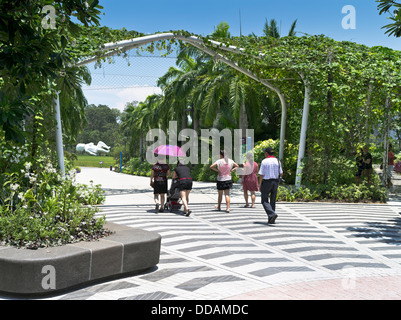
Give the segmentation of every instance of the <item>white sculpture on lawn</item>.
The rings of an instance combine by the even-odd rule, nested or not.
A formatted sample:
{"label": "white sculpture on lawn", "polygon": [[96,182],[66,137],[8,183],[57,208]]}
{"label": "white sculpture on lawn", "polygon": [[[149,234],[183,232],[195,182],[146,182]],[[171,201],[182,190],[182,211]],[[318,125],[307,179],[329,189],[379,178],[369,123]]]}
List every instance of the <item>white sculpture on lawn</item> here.
{"label": "white sculpture on lawn", "polygon": [[107,153],[110,152],[110,148],[112,147],[108,147],[104,142],[100,141],[99,141],[97,145],[94,145],[94,143],[82,144],[84,143],[77,144],[76,149],[78,151],[84,151],[92,155],[98,155],[98,152],[103,152]]}

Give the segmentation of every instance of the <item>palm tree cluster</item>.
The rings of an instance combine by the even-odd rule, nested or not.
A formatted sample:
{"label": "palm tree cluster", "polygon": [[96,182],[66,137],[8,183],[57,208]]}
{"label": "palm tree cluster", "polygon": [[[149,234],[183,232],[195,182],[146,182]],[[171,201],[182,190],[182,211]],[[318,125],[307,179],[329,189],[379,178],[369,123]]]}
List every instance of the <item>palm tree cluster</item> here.
{"label": "palm tree cluster", "polygon": [[[201,128],[231,129],[241,129],[245,138],[245,129],[254,129],[255,140],[277,139],[279,135],[280,118],[281,113],[278,99],[273,95],[267,94],[265,87],[228,66],[194,47],[181,42],[177,49],[176,67],[171,67],[168,72],[158,79],[157,85],[162,89],[162,94],[149,95],[144,102],[127,104],[123,117],[123,126],[130,137],[132,146],[140,144],[140,148],[133,147],[132,155],[139,155],[144,159],[144,139],[149,129],[160,128],[166,132],[170,121],[178,121],[178,131],[187,128],[192,128],[199,134]],[[229,27],[226,22],[221,22],[209,37],[218,40],[230,39]],[[269,24],[267,20],[263,32],[266,37],[280,37],[276,22],[273,18]],[[295,35],[296,20],[292,25],[289,36]]]}

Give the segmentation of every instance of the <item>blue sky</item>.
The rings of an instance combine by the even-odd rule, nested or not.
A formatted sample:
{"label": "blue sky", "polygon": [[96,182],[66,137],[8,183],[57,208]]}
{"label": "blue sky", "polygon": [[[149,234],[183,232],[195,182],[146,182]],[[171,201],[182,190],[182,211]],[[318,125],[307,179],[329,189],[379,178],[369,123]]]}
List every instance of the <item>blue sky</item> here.
{"label": "blue sky", "polygon": [[[386,16],[379,16],[375,0],[288,0],[284,1],[262,0],[207,0],[199,1],[177,0],[154,0],[150,1],[116,0],[100,0],[100,4],[104,7],[101,24],[114,28],[125,28],[146,33],[154,33],[159,31],[184,30],[194,33],[204,35],[210,34],[221,21],[225,21],[229,24],[232,35],[240,35],[240,24],[239,11],[241,11],[241,24],[242,34],[247,35],[253,32],[258,35],[262,34],[263,27],[265,20],[274,18],[281,24],[283,36],[287,33],[292,22],[298,18],[298,31],[310,34],[324,34],[337,40],[348,40],[369,45],[384,45],[401,51],[401,39],[386,36],[381,27],[388,23]],[[356,8],[356,30],[344,30],[341,23],[344,16],[341,9],[348,4]]]}
{"label": "blue sky", "polygon": [[[214,29],[220,22],[225,21],[230,25],[230,33],[235,36],[253,33],[261,36],[265,20],[276,19],[281,29],[281,35],[286,35],[293,21],[298,20],[296,31],[309,34],[323,34],[339,41],[345,40],[372,46],[379,45],[401,50],[401,38],[388,37],[381,28],[389,22],[385,15],[378,15],[377,4],[375,0],[288,0],[284,1],[260,0],[207,0],[199,1],[177,0],[155,0],[151,1],[121,0],[100,0],[100,4],[104,7],[101,24],[113,28],[124,28],[150,34],[157,32],[176,30],[185,30],[195,34],[206,35],[212,33]],[[141,70],[146,70],[136,81],[132,76],[132,88],[123,88],[99,91],[91,90],[86,92],[89,103],[103,103],[122,110],[125,102],[135,100],[142,100],[145,95],[159,92],[154,87],[154,78],[166,72],[169,66],[174,65],[173,59],[163,64],[157,58],[139,62]],[[113,74],[124,74],[126,82],[129,74],[138,74],[138,68],[129,68],[118,66],[119,62],[116,58],[116,65],[104,66],[103,70],[93,70],[93,83],[92,88],[100,87],[109,88],[115,83],[120,83],[116,76],[112,77],[104,75]],[[343,29],[342,22],[345,16],[342,12],[343,7],[351,4],[355,9],[355,29]],[[133,95],[140,91],[142,96]],[[133,58],[134,66],[137,61]],[[103,76],[98,80],[102,72]]]}

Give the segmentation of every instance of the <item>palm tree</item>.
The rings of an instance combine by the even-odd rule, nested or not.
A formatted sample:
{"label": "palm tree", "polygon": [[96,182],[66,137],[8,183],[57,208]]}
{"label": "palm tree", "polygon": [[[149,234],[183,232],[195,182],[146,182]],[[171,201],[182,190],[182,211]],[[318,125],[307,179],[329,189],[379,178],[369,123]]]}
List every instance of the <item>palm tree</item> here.
{"label": "palm tree", "polygon": [[89,69],[86,67],[77,67],[73,66],[66,69],[62,76],[57,79],[56,84],[56,90],[60,92],[60,100],[61,116],[63,120],[63,131],[68,139],[66,142],[74,142],[78,134],[83,128],[86,123],[85,109],[88,103],[82,90],[82,84],[90,85],[91,81],[91,75]]}
{"label": "palm tree", "polygon": [[[85,109],[88,104],[81,87],[83,83],[90,84],[91,78],[89,70],[85,67],[69,66],[60,71],[58,77],[51,85],[52,90],[58,91],[60,99],[60,108],[62,123],[62,130],[64,134],[66,144],[75,144],[77,136],[86,123]],[[55,143],[55,124],[54,117],[48,117],[43,115],[54,115],[54,106],[53,95],[45,91],[41,93],[33,113],[29,118],[25,119],[25,128],[31,132],[30,137],[31,146],[30,154],[34,163],[39,145],[47,142],[51,144]],[[38,134],[39,128],[41,132]]]}
{"label": "palm tree", "polygon": [[[139,155],[142,162],[144,159],[144,147],[145,143],[144,139],[148,131],[153,128],[158,127],[162,124],[163,120],[162,114],[160,112],[160,104],[163,98],[161,95],[156,94],[154,95],[148,96],[144,102],[140,102],[138,106],[136,103],[128,103],[124,111],[122,123],[122,128],[128,132],[134,145],[138,143],[139,144]],[[133,147],[137,150],[138,148]]]}
{"label": "palm tree", "polygon": [[[247,78],[230,68],[221,64],[216,64],[219,65],[202,83],[204,92],[202,108],[203,112],[203,123],[207,126],[213,126],[219,128],[219,124],[232,129],[237,128],[242,129],[242,137],[246,137],[246,130],[249,126],[249,116],[253,114],[260,114],[260,103],[256,97],[257,93],[254,89],[255,87],[251,80]],[[253,121],[253,126],[258,126],[257,121]],[[227,117],[228,113],[231,116]]]}
{"label": "palm tree", "polygon": [[[268,37],[272,37],[277,39],[281,37],[279,29],[277,25],[277,21],[275,19],[271,19],[269,24],[268,19],[266,19],[263,30],[264,35]],[[288,34],[288,36],[295,36],[296,34],[295,27],[296,29],[297,20],[295,20],[292,24],[290,30]]]}
{"label": "palm tree", "polygon": [[231,35],[228,31],[230,27],[227,23],[223,21],[222,23],[221,21],[217,27],[216,26],[214,32],[210,35],[214,38],[222,38],[227,39],[231,37]]}
{"label": "palm tree", "polygon": [[197,98],[194,94],[200,83],[204,74],[208,72],[208,63],[210,66],[210,57],[205,56],[197,50],[193,50],[192,47],[185,46],[181,46],[177,58],[177,63],[178,68],[171,67],[167,73],[158,80],[158,84],[162,89],[164,94],[164,98],[161,105],[173,119],[181,119],[180,124],[181,129],[187,128],[188,122],[187,112],[191,110],[191,118],[193,129],[199,131],[199,121],[200,105]]}
{"label": "palm tree", "polygon": [[196,76],[196,71],[197,65],[195,61],[188,56],[182,56],[177,59],[177,66],[180,68],[170,67],[167,73],[158,80],[157,85],[163,89],[164,97],[161,107],[174,119],[180,119],[180,128],[184,130],[187,126],[187,118],[188,98],[193,87]]}
{"label": "palm tree", "polygon": [[[256,103],[250,103],[250,100],[254,95],[251,84],[252,80],[248,79],[231,68],[221,63],[215,63],[215,67],[210,69],[213,71],[209,73],[210,78],[204,81],[208,91],[204,98],[203,107],[205,123],[210,125],[213,119],[221,121],[222,119],[214,116],[219,113],[226,114],[225,110],[230,110],[237,125],[242,131],[242,137],[246,136],[246,130],[249,124],[248,115],[255,112],[261,113],[255,110],[260,108],[260,104]],[[229,38],[230,35],[228,31],[229,27],[225,22],[221,22],[211,37],[214,38]]]}

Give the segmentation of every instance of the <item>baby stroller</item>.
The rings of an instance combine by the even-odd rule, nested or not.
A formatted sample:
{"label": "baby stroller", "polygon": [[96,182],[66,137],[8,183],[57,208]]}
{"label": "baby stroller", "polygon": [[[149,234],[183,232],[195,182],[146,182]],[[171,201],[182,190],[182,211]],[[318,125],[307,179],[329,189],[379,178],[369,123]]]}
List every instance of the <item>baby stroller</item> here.
{"label": "baby stroller", "polygon": [[178,210],[180,209],[182,205],[180,201],[181,201],[181,199],[179,187],[179,180],[175,178],[172,182],[171,187],[167,195],[167,200],[164,206],[164,209],[169,211],[170,213],[174,210]]}

